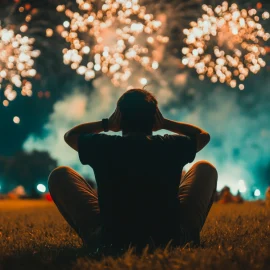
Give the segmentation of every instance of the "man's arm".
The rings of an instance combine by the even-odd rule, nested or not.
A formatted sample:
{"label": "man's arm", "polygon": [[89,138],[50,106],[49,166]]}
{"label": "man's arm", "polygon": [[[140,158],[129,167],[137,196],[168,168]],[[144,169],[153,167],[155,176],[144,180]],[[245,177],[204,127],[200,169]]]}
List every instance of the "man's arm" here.
{"label": "man's arm", "polygon": [[164,124],[164,129],[174,132],[178,134],[186,135],[188,136],[195,137],[197,142],[197,152],[198,152],[204,148],[209,142],[210,141],[210,137],[209,133],[198,127],[193,125],[180,122],[173,121],[168,119],[165,119]]}
{"label": "man's arm", "polygon": [[174,121],[164,118],[163,117],[160,111],[157,108],[155,127],[154,125],[154,130],[163,129],[165,129],[178,134],[183,135],[194,137],[196,138],[197,144],[197,152],[198,152],[204,148],[209,142],[210,141],[210,137],[209,133],[198,127],[193,125]]}
{"label": "man's arm", "polygon": [[67,144],[72,148],[77,151],[78,151],[78,144],[77,146],[78,139],[81,134],[99,133],[103,131],[103,128],[102,121],[98,121],[98,122],[87,123],[79,125],[75,127],[70,130],[64,135],[64,139]]}
{"label": "man's arm", "polygon": [[[98,121],[98,122],[87,123],[79,125],[75,127],[70,130],[64,135],[64,139],[67,144],[72,148],[77,151],[78,151],[78,139],[81,134],[96,134],[104,131],[102,123],[102,121]],[[119,110],[117,107],[115,111],[110,117],[109,120],[109,130],[116,132],[121,130],[120,129],[121,115]]]}

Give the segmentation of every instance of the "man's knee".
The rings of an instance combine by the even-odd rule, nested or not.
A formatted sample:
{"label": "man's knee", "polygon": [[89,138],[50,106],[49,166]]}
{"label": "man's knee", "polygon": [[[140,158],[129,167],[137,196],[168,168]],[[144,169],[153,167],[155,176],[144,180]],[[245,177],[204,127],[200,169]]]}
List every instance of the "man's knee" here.
{"label": "man's knee", "polygon": [[69,167],[65,166],[61,166],[59,167],[58,167],[51,172],[48,179],[48,186],[50,191],[56,187],[62,186],[68,177],[69,174],[72,169]]}
{"label": "man's knee", "polygon": [[200,173],[206,174],[216,181],[217,181],[218,175],[217,171],[214,165],[211,163],[205,160],[204,160],[196,162],[193,166],[195,167],[195,168],[197,172],[202,172]]}

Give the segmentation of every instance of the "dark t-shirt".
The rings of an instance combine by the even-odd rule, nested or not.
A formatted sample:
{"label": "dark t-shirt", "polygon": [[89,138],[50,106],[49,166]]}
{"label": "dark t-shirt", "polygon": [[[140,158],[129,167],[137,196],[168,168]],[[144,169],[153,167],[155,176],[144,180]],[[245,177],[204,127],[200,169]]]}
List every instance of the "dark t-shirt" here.
{"label": "dark t-shirt", "polygon": [[103,230],[107,242],[117,243],[121,242],[126,243],[142,244],[150,239],[159,244],[166,243],[171,239],[177,237],[177,233],[181,222],[181,216],[179,210],[178,190],[183,166],[193,161],[196,154],[196,140],[189,137],[178,135],[152,136],[129,136],[125,137],[117,136],[111,136],[103,134],[89,134],[79,136],[78,147],[79,157],[82,164],[88,164],[93,168],[97,182],[101,219]]}

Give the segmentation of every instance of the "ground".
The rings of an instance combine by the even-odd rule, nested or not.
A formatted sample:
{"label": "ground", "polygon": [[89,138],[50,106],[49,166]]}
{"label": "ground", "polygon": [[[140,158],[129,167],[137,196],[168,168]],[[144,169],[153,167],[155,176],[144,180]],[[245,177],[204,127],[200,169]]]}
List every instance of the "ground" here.
{"label": "ground", "polygon": [[241,205],[214,205],[201,234],[202,248],[192,248],[188,247],[171,250],[159,250],[152,254],[146,252],[142,255],[138,256],[129,252],[118,258],[110,257],[99,259],[89,257],[87,251],[81,247],[81,241],[65,222],[52,203],[41,201],[0,201],[0,269],[35,269],[39,270],[44,269],[131,269],[146,270],[155,269],[159,270],[190,269],[227,269],[269,269],[270,261],[270,210],[266,208],[263,202],[246,203]]}

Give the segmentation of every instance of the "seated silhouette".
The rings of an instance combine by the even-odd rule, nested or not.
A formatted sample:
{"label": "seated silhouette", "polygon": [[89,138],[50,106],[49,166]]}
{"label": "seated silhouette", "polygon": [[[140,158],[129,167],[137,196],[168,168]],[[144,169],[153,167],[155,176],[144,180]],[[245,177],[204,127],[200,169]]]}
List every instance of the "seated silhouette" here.
{"label": "seated silhouette", "polygon": [[[181,177],[183,167],[194,160],[196,153],[203,149],[210,140],[210,135],[201,128],[188,124],[174,121],[164,118],[158,107],[158,102],[152,94],[145,90],[133,89],[123,94],[118,101],[115,112],[108,119],[76,126],[65,134],[64,138],[67,144],[78,152],[81,163],[93,167],[97,184],[97,190],[92,188],[79,173],[68,167],[62,166],[53,170],[49,177],[48,185],[53,199],[61,214],[82,239],[84,244],[93,250],[124,250],[130,246],[134,246],[139,249],[143,248],[147,245],[154,247],[165,247],[169,242],[173,246],[180,246],[190,242],[200,245],[200,232],[204,224],[215,197],[217,181],[217,172],[214,166],[206,161],[196,162],[186,174]],[[153,131],[157,131],[162,129],[170,131],[174,135],[153,135]],[[122,131],[122,136],[100,133],[109,131],[116,132]]]}

